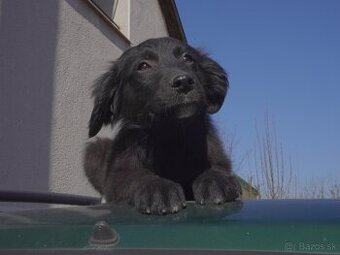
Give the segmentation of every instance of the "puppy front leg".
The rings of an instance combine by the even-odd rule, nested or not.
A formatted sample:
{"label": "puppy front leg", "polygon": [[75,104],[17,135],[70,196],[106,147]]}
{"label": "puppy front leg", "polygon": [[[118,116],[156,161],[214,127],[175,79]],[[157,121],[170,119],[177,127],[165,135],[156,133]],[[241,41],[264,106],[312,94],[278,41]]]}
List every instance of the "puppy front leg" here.
{"label": "puppy front leg", "polygon": [[192,186],[193,190],[194,197],[197,203],[202,204],[221,204],[227,202],[233,201],[242,196],[242,189],[237,178],[232,171],[231,163],[228,157],[225,153],[222,145],[219,139],[215,133],[211,132],[208,135],[208,160],[210,163],[211,167],[198,176],[194,181]]}
{"label": "puppy front leg", "polygon": [[135,207],[141,213],[161,215],[171,213],[175,213],[185,207],[185,196],[182,187],[177,183],[160,177],[152,173],[151,171],[142,169],[144,170],[128,170],[114,171],[108,179],[105,191],[109,201],[118,202],[125,202]]}
{"label": "puppy front leg", "polygon": [[241,187],[237,179],[233,174],[221,169],[219,169],[216,167],[212,167],[212,168],[204,172],[196,178],[193,184],[193,190],[195,201],[200,204],[224,204],[222,203],[233,201],[240,197],[242,193]]}
{"label": "puppy front leg", "polygon": [[159,215],[171,213],[175,213],[185,207],[185,198],[184,193],[182,188],[179,184],[169,180],[158,177],[153,178],[148,178],[142,181],[137,189],[134,194],[134,205],[139,212],[150,214],[157,214]]}

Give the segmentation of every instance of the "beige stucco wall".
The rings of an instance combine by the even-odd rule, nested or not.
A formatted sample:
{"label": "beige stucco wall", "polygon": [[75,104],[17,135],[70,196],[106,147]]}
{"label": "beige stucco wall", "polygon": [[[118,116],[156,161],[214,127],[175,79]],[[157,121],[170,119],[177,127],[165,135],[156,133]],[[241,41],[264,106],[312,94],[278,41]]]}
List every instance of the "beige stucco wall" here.
{"label": "beige stucco wall", "polygon": [[[1,0],[0,79],[0,189],[17,189],[41,191],[53,191],[85,195],[94,195],[95,193],[86,180],[82,168],[82,153],[87,137],[87,127],[92,107],[90,96],[90,88],[94,79],[106,70],[110,62],[119,56],[129,45],[83,0],[52,1],[40,0],[23,1],[19,0]],[[158,37],[167,35],[164,23],[157,0],[132,0],[127,6],[130,27],[125,29],[129,34],[132,44],[136,44],[150,37]],[[109,135],[111,131],[107,130],[100,135]]]}

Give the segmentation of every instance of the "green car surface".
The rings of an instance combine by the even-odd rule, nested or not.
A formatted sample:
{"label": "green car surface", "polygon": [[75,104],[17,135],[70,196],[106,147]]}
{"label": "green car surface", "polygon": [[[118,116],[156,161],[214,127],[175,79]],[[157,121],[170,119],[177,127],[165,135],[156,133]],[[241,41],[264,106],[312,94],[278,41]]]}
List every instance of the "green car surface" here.
{"label": "green car surface", "polygon": [[0,254],[18,253],[69,254],[189,254],[276,254],[284,253],[297,254],[305,253],[320,254],[340,254],[340,200],[250,200],[233,202],[220,206],[200,206],[192,202],[188,203],[187,208],[176,214],[157,216],[139,214],[134,208],[107,204],[92,206],[72,206],[57,208],[0,213]]}

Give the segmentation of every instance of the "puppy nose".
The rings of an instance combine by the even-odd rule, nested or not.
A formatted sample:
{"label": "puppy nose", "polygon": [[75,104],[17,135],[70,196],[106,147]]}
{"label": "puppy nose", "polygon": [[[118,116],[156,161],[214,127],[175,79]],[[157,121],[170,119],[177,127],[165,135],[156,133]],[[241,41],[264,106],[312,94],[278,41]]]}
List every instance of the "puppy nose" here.
{"label": "puppy nose", "polygon": [[180,75],[173,78],[173,80],[171,82],[171,87],[175,88],[179,93],[183,93],[186,94],[193,89],[194,80],[191,76],[187,75]]}

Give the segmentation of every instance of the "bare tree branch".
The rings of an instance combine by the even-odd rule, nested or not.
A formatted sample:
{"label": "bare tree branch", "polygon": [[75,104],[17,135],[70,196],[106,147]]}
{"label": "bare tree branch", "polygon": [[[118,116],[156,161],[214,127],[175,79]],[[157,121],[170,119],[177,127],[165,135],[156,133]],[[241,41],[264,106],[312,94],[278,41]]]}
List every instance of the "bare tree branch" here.
{"label": "bare tree branch", "polygon": [[[287,197],[290,193],[292,172],[292,163],[290,159],[287,159],[284,152],[282,143],[278,141],[277,133],[275,126],[271,120],[268,113],[266,113],[264,119],[264,128],[262,132],[260,132],[256,125],[256,135],[257,139],[255,149],[256,147],[255,157],[260,159],[255,161],[259,166],[261,173],[261,190],[264,198],[279,199]],[[256,154],[257,150],[259,155]]]}

